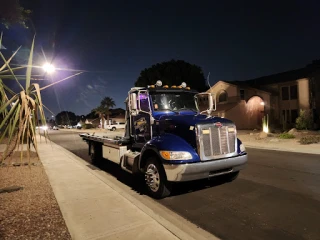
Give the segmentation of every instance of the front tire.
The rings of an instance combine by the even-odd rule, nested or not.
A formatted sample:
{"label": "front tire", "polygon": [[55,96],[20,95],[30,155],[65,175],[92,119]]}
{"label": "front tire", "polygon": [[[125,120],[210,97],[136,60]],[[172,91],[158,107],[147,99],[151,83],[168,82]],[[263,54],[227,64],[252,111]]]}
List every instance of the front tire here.
{"label": "front tire", "polygon": [[155,157],[151,157],[147,160],[144,171],[145,175],[145,181],[147,189],[148,194],[152,197],[156,199],[159,199],[164,198],[170,195],[171,191],[171,185],[167,180],[165,173],[165,172],[162,166],[157,160]]}
{"label": "front tire", "polygon": [[116,129],[116,127],[112,127],[112,131],[115,131]]}

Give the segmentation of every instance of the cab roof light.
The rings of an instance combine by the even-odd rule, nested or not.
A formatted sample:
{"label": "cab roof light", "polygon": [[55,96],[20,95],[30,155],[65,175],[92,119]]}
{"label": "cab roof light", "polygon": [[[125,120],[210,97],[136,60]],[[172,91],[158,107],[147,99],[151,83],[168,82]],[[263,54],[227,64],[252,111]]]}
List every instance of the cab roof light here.
{"label": "cab roof light", "polygon": [[171,88],[177,88],[176,85],[172,85]]}
{"label": "cab roof light", "polygon": [[161,87],[162,85],[162,81],[160,80],[159,79],[156,83],[156,84],[157,87]]}
{"label": "cab roof light", "polygon": [[155,85],[149,85],[148,88],[155,88]]}
{"label": "cab roof light", "polygon": [[184,89],[189,90],[190,90],[190,87],[187,87]]}
{"label": "cab roof light", "polygon": [[181,85],[182,88],[186,88],[187,86],[188,85],[184,82],[182,82]]}
{"label": "cab roof light", "polygon": [[163,88],[168,88],[168,85],[164,85]]}

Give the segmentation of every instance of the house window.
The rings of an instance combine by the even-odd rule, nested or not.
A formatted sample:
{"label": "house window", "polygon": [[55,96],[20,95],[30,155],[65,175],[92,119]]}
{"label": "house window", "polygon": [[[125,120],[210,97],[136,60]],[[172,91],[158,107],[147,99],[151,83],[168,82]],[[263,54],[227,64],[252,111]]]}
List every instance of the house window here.
{"label": "house window", "polygon": [[282,87],[282,100],[289,100],[289,87]]}
{"label": "house window", "polygon": [[288,110],[283,110],[282,113],[282,122],[285,123],[283,122],[290,123],[290,111]]}
{"label": "house window", "polygon": [[297,118],[298,118],[298,110],[296,109],[292,110],[291,111],[291,123],[295,123]]}
{"label": "house window", "polygon": [[226,102],[227,100],[227,92],[226,91],[222,91],[219,95],[218,101],[221,102]]}
{"label": "house window", "polygon": [[242,88],[240,91],[240,99],[243,100],[245,99],[245,92]]}
{"label": "house window", "polygon": [[294,86],[290,86],[290,99],[293,100],[298,98],[298,92],[297,85],[292,85]]}

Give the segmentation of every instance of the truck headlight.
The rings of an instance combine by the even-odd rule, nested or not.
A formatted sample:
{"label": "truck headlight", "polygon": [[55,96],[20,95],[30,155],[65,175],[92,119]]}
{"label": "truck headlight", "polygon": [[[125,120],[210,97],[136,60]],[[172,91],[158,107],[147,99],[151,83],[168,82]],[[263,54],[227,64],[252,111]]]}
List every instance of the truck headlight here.
{"label": "truck headlight", "polygon": [[246,149],[245,148],[244,144],[240,144],[240,150],[241,152],[245,152]]}
{"label": "truck headlight", "polygon": [[192,159],[192,155],[188,152],[182,151],[160,151],[160,155],[166,160],[188,160]]}

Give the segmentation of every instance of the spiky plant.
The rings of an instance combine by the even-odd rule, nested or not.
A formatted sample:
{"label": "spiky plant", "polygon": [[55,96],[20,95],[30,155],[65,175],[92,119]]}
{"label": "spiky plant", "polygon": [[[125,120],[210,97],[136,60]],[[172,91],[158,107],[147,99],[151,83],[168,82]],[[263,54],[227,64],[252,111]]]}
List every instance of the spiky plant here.
{"label": "spiky plant", "polygon": [[[3,161],[17,149],[21,146],[21,161],[23,157],[23,153],[22,148],[24,142],[27,146],[27,154],[28,162],[30,162],[30,155],[31,147],[33,147],[38,155],[38,151],[36,137],[36,125],[39,119],[43,125],[46,123],[44,111],[45,106],[43,105],[40,91],[82,73],[80,72],[56,82],[41,88],[38,83],[31,83],[32,70],[33,66],[33,60],[34,40],[33,38],[27,67],[22,67],[11,68],[10,63],[13,58],[20,48],[19,48],[7,61],[0,50],[0,56],[4,63],[0,68],[0,115],[3,119],[0,123],[0,143],[6,137],[8,138],[8,142],[2,158],[0,159],[0,163]],[[20,89],[20,92],[16,93],[3,83],[3,79],[9,79],[7,78],[15,80]],[[26,74],[22,76],[18,76],[14,74],[14,71],[23,69],[24,68],[26,69]],[[22,86],[19,80],[25,80],[25,86]],[[1,33],[0,42],[0,46],[2,41],[2,35]],[[47,137],[47,132],[45,131],[45,137]]]}

